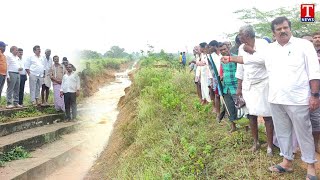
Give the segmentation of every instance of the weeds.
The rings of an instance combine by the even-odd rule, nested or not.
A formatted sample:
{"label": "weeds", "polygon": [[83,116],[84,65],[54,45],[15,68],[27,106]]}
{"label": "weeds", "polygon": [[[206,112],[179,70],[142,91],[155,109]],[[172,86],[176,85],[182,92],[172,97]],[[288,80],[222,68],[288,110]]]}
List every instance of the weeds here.
{"label": "weeds", "polygon": [[25,150],[22,146],[18,146],[14,148],[8,152],[5,153],[1,156],[0,161],[0,166],[4,166],[5,164],[5,162],[9,162],[15,160],[23,159],[31,157],[31,154]]}

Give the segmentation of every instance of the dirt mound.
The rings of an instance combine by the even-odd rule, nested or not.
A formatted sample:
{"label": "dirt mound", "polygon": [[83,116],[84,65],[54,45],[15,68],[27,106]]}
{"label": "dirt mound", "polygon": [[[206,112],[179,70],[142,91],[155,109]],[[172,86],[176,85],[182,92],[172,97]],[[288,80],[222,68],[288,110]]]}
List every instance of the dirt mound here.
{"label": "dirt mound", "polygon": [[100,87],[104,86],[108,83],[115,81],[115,73],[125,71],[130,66],[134,63],[132,62],[127,62],[129,63],[122,64],[120,65],[120,69],[117,70],[113,69],[105,69],[103,73],[99,75],[94,77],[86,76],[81,73],[80,74],[81,82],[81,86],[83,97],[87,97],[91,96],[96,92],[98,91]]}

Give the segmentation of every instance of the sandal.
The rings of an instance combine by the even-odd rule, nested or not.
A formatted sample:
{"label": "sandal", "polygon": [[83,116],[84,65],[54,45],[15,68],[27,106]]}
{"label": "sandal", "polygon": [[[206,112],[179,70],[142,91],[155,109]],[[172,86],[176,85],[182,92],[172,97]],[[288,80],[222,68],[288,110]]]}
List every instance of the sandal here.
{"label": "sandal", "polygon": [[283,166],[277,165],[273,165],[275,166],[272,166],[268,168],[270,172],[284,173],[288,172],[286,173],[289,173],[293,172],[293,169],[285,168],[281,167]]}
{"label": "sandal", "polygon": [[318,180],[318,178],[315,174],[315,176],[308,174],[307,174],[306,178],[310,180]]}

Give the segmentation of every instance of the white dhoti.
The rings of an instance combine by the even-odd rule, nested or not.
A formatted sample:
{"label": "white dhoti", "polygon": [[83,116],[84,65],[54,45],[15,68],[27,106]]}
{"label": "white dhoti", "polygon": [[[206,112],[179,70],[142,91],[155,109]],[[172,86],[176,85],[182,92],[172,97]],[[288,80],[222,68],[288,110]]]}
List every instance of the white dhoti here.
{"label": "white dhoti", "polygon": [[264,117],[268,117],[271,116],[270,105],[268,101],[268,91],[269,87],[268,82],[268,78],[266,78],[261,81],[257,83],[253,84],[252,83],[247,81],[243,81],[242,91],[243,97],[246,103],[246,108],[247,106],[250,115],[260,116]]}
{"label": "white dhoti", "polygon": [[51,80],[49,75],[45,75],[45,78],[44,76],[42,84],[46,84],[44,85],[49,88],[51,87]]}

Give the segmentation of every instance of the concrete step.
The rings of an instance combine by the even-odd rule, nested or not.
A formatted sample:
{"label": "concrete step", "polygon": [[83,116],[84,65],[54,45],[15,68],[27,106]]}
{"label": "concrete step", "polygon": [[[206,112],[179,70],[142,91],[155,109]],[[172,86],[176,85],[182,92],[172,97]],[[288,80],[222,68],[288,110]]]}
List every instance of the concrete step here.
{"label": "concrete step", "polygon": [[[78,153],[79,149],[84,142],[83,138],[79,137],[80,136],[74,137],[75,132],[70,134],[64,135],[58,140],[52,143],[47,144],[31,152],[31,158],[24,159],[12,161],[5,164],[6,167],[0,168],[0,179],[3,180],[43,180],[49,174],[50,174],[60,167],[74,159],[74,154]],[[72,141],[70,138],[67,137],[72,137]]]}
{"label": "concrete step", "polygon": [[[92,166],[89,162],[86,167],[80,163],[74,162],[79,160],[94,161],[97,157],[97,153],[91,149],[97,149],[96,144],[91,142],[96,141],[102,137],[106,136],[105,132],[104,134],[105,126],[103,124],[97,127],[95,126],[89,125],[85,122],[81,122],[81,127],[79,131],[76,131],[69,134],[62,135],[60,139],[51,143],[46,144],[35,150],[31,152],[31,158],[29,158],[7,162],[3,168],[0,168],[0,180],[7,180],[11,179],[18,180],[41,180],[46,179],[46,177],[54,172],[58,169],[63,167],[67,164],[71,163],[75,163],[69,177],[64,176],[54,179],[79,179],[70,177],[78,175],[77,171],[79,167],[88,169]],[[100,135],[95,134],[98,129]],[[100,144],[100,148],[104,148]],[[64,122],[59,124],[65,124]],[[82,174],[83,177],[86,174]]]}
{"label": "concrete step", "polygon": [[[25,111],[31,107],[33,106],[25,106],[27,107],[18,108],[8,109],[4,108],[0,108],[0,116],[4,116],[9,117],[13,114],[17,113],[15,112]],[[41,111],[46,108],[53,107],[54,107],[54,105],[50,105],[48,106],[37,106],[36,108],[40,111]]]}
{"label": "concrete step", "polygon": [[24,130],[33,128],[45,125],[51,124],[62,121],[64,118],[64,114],[62,113],[58,114],[53,114],[45,115],[37,117],[20,118],[6,123],[0,123],[0,137],[3,136],[11,134],[15,132],[23,131]]}
{"label": "concrete step", "polygon": [[76,131],[69,134],[62,135],[60,139],[51,143],[42,146],[34,151],[31,152],[31,158],[7,162],[3,168],[0,168],[0,180],[7,180],[11,179],[18,180],[65,180],[63,179],[74,180],[83,179],[96,159],[107,143],[107,139],[108,139],[112,129],[112,124],[107,121],[101,121],[95,122],[91,121],[82,121],[79,130]]}
{"label": "concrete step", "polygon": [[14,133],[6,136],[0,137],[0,155],[11,150],[12,149],[17,146],[21,146],[23,147],[28,151],[33,150],[47,143],[52,142],[59,138],[61,135],[69,133],[73,131],[78,127],[80,123],[78,122],[69,122],[65,123],[59,123],[43,126],[30,129]]}

